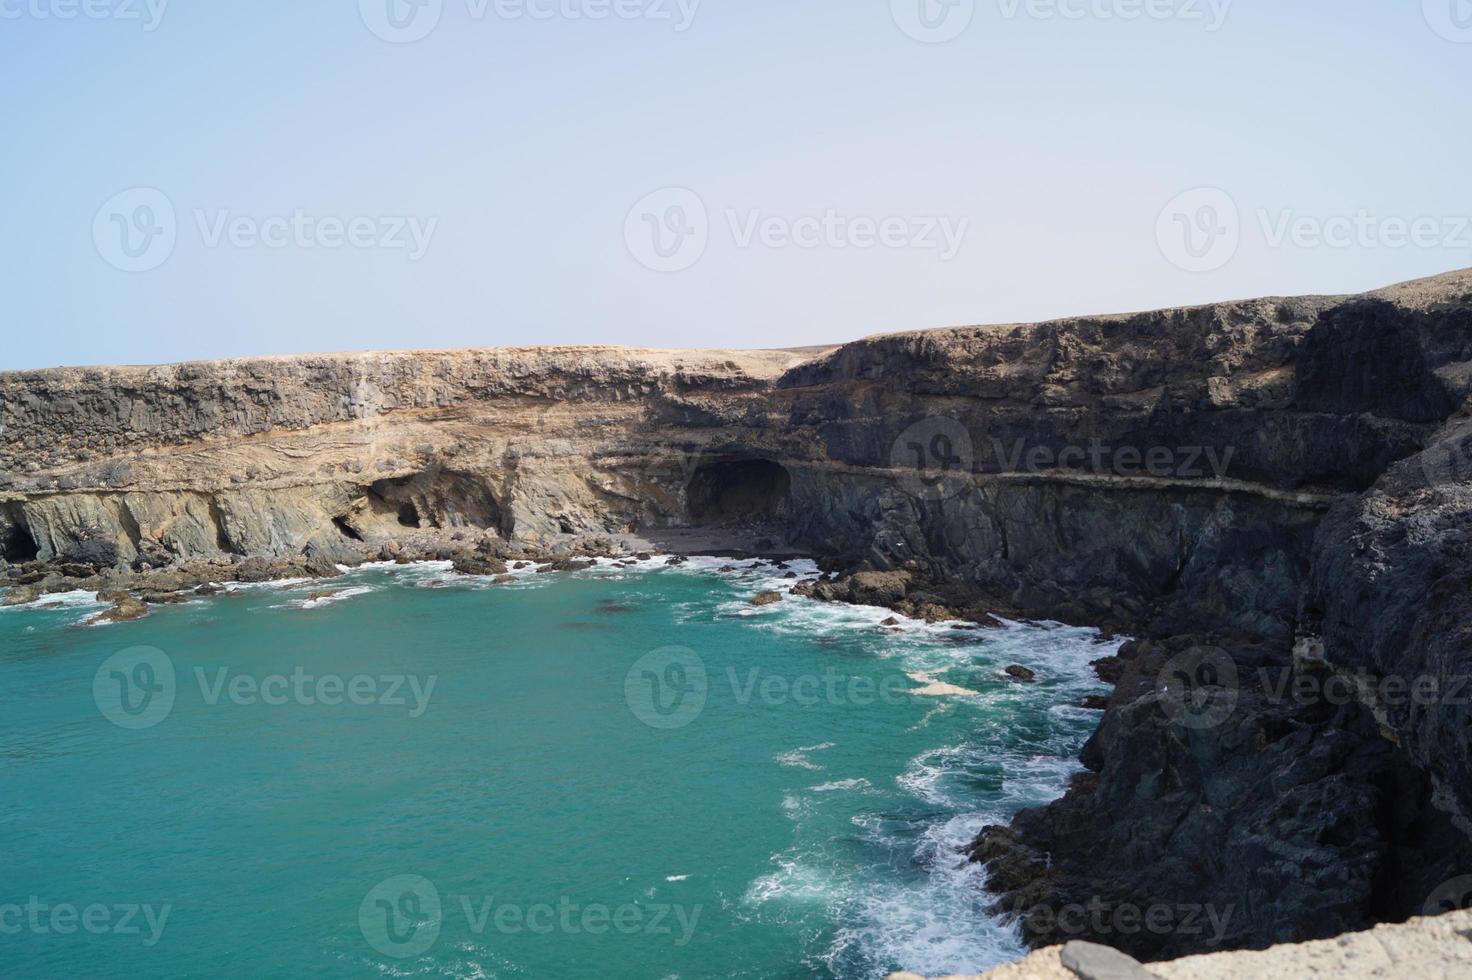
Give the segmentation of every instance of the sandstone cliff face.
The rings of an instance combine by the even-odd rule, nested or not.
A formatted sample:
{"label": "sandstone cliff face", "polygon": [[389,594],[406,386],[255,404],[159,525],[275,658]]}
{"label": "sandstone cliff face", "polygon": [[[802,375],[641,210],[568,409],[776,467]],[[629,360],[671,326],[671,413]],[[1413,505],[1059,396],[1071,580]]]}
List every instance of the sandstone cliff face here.
{"label": "sandstone cliff face", "polygon": [[[1151,708],[1163,657],[1209,644],[1247,670],[1288,667],[1295,635],[1321,632],[1330,664],[1363,679],[1432,674],[1448,686],[1472,670],[1472,610],[1466,598],[1472,477],[1463,409],[1472,391],[1472,273],[1462,272],[1357,297],[1253,300],[1194,309],[881,336],[822,351],[669,352],[582,348],[307,356],[140,368],[65,369],[0,375],[0,548],[9,563],[103,553],[122,563],[272,557],[359,561],[418,533],[542,550],[573,537],[723,523],[762,527],[845,568],[904,571],[910,606],[997,610],[1115,627],[1173,645],[1142,649],[1086,759],[1095,773],[1050,810],[1020,818],[1016,834],[983,850],[1013,893],[1190,891],[1215,873],[1223,893],[1259,910],[1232,940],[1243,945],[1321,934],[1400,913],[1377,894],[1377,882],[1409,864],[1407,838],[1444,810],[1472,831],[1472,748],[1465,706],[1365,704],[1341,713],[1252,702],[1233,723],[1204,735]],[[1089,828],[1108,818],[1140,821],[1135,843]],[[1098,855],[1132,853],[1130,868],[1110,872]],[[1192,863],[1191,854],[1215,845],[1228,857]],[[1301,814],[1354,813],[1337,826]],[[1304,809],[1279,813],[1289,786]],[[1404,792],[1440,807],[1388,802]]]}

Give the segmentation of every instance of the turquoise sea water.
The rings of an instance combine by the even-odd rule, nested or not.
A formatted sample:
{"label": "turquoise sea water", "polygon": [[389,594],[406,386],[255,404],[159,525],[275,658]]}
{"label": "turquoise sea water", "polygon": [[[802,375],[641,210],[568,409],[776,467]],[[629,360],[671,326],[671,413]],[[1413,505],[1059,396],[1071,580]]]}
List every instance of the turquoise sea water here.
{"label": "turquoise sea water", "polygon": [[[269,584],[156,610],[143,621],[92,628],[77,623],[99,608],[80,595],[0,613],[0,975],[23,977],[414,976],[567,978],[878,977],[900,966],[933,974],[977,970],[1020,953],[1012,932],[986,916],[978,876],[955,852],[984,825],[1059,795],[1097,715],[1070,706],[1099,688],[1086,663],[1113,650],[1088,631],[1036,624],[972,630],[912,623],[884,630],[888,611],[793,600],[758,609],[746,602],[761,589],[790,586],[785,567],[700,559],[678,569],[657,562],[555,575],[523,574],[514,586],[450,577],[441,565],[363,569],[336,583]],[[917,697],[924,671],[975,696]],[[1038,670],[1037,685],[1016,685],[999,676],[1013,662]]]}

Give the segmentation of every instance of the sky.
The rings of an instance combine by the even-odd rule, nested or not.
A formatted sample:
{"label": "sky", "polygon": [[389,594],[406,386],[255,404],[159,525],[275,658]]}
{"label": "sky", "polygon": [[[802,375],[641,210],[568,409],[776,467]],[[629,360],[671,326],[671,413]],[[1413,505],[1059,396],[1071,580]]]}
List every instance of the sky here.
{"label": "sky", "polygon": [[1353,292],[1472,265],[1472,0],[250,0],[0,0],[1,133],[3,370],[325,351],[556,344],[755,348],[822,345],[887,331],[1135,310],[1264,295]]}

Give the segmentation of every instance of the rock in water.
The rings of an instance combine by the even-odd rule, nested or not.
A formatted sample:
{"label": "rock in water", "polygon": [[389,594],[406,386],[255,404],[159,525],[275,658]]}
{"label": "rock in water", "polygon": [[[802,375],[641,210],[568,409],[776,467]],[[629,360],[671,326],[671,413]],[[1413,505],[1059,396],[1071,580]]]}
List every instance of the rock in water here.
{"label": "rock in water", "polygon": [[479,576],[497,576],[507,574],[508,566],[500,560],[478,556],[465,556],[455,560],[453,564],[454,571],[462,575]]}

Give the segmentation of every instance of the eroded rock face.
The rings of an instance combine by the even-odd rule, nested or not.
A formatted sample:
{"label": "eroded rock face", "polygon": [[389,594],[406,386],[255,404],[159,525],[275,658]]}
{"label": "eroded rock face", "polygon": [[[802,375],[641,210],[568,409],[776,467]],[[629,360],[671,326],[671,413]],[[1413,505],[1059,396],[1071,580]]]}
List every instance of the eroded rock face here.
{"label": "eroded rock face", "polygon": [[[1299,634],[1321,636],[1324,667],[1367,679],[1431,675],[1447,686],[1472,670],[1472,612],[1467,599],[1472,482],[1467,421],[1454,418],[1472,392],[1472,273],[1460,272],[1359,297],[1270,299],[1143,314],[881,336],[820,352],[670,352],[575,348],[289,357],[143,368],[68,369],[0,375],[0,554],[9,583],[44,593],[131,567],[180,578],[180,588],[301,568],[332,575],[336,563],[438,557],[493,575],[504,558],[533,554],[570,563],[636,531],[650,542],[700,526],[817,554],[834,578],[798,589],[822,599],[880,604],[932,621],[997,613],[1099,625],[1161,643],[1184,636],[1248,671],[1290,669]],[[1413,899],[1378,885],[1449,856],[1439,819],[1472,815],[1472,721],[1463,705],[1389,705],[1368,696],[1330,710],[1245,694],[1217,729],[1180,728],[1143,659],[1112,665],[1119,687],[1084,758],[1093,771],[1055,806],[1023,816],[980,846],[1006,901],[1092,893],[1136,901],[1196,893],[1245,910],[1226,941],[1242,946],[1316,935],[1401,914]],[[1184,940],[1139,944],[1144,957],[1192,951]]]}
{"label": "eroded rock face", "polygon": [[[1035,947],[1083,939],[1105,942],[1148,962],[1203,951],[1259,947],[1328,937],[1420,913],[1439,883],[1455,877],[1468,847],[1447,816],[1433,805],[1432,783],[1380,734],[1368,709],[1344,699],[1293,697],[1297,677],[1273,646],[1206,647],[1198,637],[1181,636],[1165,642],[1133,642],[1123,649],[1124,670],[1102,725],[1081,756],[1088,769],[1070,794],[1049,806],[1021,813],[1012,826],[987,828],[972,850],[971,859],[988,864],[999,898],[994,911],[1014,917]],[[1233,677],[1197,689],[1194,704],[1161,683],[1192,660],[1231,661]],[[1115,916],[1143,916],[1152,909],[1164,920],[1158,929]]]}
{"label": "eroded rock face", "polygon": [[1472,668],[1472,455],[1472,421],[1463,414],[1446,426],[1427,450],[1395,466],[1369,493],[1339,502],[1323,523],[1315,545],[1312,601],[1323,617],[1326,658],[1356,678],[1364,699],[1388,734],[1437,781],[1443,804],[1454,812],[1461,827],[1472,834]]}

